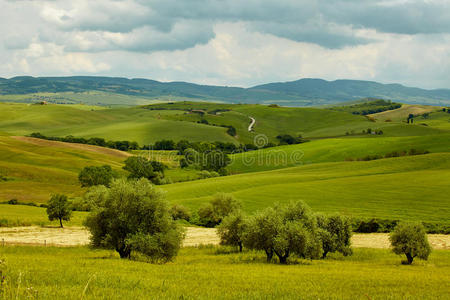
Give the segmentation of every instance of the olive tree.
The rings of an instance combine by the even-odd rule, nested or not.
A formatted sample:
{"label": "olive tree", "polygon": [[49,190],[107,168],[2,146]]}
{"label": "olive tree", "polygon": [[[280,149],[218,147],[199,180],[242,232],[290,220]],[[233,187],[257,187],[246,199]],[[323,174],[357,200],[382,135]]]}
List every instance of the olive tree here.
{"label": "olive tree", "polygon": [[166,167],[165,165],[159,162],[154,161],[150,161],[144,157],[138,156],[131,156],[125,160],[125,165],[123,169],[129,172],[128,178],[133,179],[145,178],[151,181],[156,184],[161,184],[164,177],[164,170]]}
{"label": "olive tree", "polygon": [[319,228],[319,234],[321,239],[323,252],[322,258],[325,258],[328,253],[339,252],[346,256],[352,253],[350,246],[352,230],[350,220],[344,216],[338,215],[325,216],[323,215],[317,215],[317,220]]}
{"label": "olive tree", "polygon": [[[177,255],[179,249],[184,236],[183,232],[172,219],[167,202],[164,198],[164,194],[158,190],[145,178],[131,180],[119,179],[112,181],[111,186],[107,192],[97,194],[105,200],[101,206],[95,208],[88,216],[85,223],[91,234],[91,243],[92,247],[115,249],[119,254],[121,258],[131,258],[132,253],[136,252],[145,255],[153,261],[167,262]],[[99,199],[96,203],[102,203]]]}
{"label": "olive tree", "polygon": [[111,181],[116,175],[115,173],[109,165],[104,165],[102,166],[89,166],[84,168],[79,174],[79,181],[82,187],[87,187],[99,185],[109,186]]}
{"label": "olive tree", "polygon": [[392,247],[394,253],[399,255],[404,254],[408,260],[403,263],[410,264],[412,263],[414,258],[417,257],[424,260],[427,260],[429,255],[431,252],[431,248],[427,238],[426,232],[424,226],[420,223],[415,223],[401,222],[396,226],[394,230],[390,235],[390,240]]}
{"label": "olive tree", "polygon": [[241,203],[237,200],[230,194],[222,193],[217,193],[210,202],[202,207],[198,211],[198,215],[200,219],[200,223],[205,226],[209,227],[213,227],[221,223],[224,218],[233,212],[241,208]]}
{"label": "olive tree", "polygon": [[66,195],[58,194],[54,194],[51,198],[48,203],[47,210],[46,210],[48,217],[50,221],[57,220],[59,220],[60,224],[60,227],[63,228],[63,225],[62,220],[69,221],[72,213],[71,206]]}
{"label": "olive tree", "polygon": [[224,218],[218,228],[218,234],[220,238],[222,245],[226,245],[235,246],[239,247],[239,252],[242,252],[243,244],[243,234],[245,230],[246,224],[246,219],[242,211],[236,210]]}
{"label": "olive tree", "polygon": [[322,253],[316,218],[309,207],[301,201],[283,206],[276,206],[272,208],[268,208],[249,218],[243,236],[244,245],[251,249],[260,250],[264,250],[267,256],[267,261],[271,261],[273,254],[277,255],[279,262],[285,264],[290,256],[293,255],[304,258],[318,258]]}

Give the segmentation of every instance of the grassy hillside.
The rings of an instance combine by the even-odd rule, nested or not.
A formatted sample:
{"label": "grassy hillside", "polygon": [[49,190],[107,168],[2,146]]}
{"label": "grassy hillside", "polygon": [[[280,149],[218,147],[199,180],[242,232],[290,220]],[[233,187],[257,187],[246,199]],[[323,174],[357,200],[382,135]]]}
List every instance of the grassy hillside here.
{"label": "grassy hillside", "polygon": [[[436,153],[439,152],[450,152],[450,133],[435,135],[425,135],[427,127],[423,127],[415,126],[419,129],[424,129],[423,135],[419,136],[409,136],[389,137],[368,135],[360,137],[350,137],[314,140],[303,144],[283,146],[236,154],[231,156],[232,162],[228,169],[233,173],[240,173],[262,171],[282,168],[305,164],[343,161],[349,159],[357,159],[369,155],[383,155],[396,151],[407,151],[413,148],[417,150],[425,150]],[[398,134],[401,128],[390,127],[382,129],[387,132],[390,128]]]}
{"label": "grassy hillside", "polygon": [[430,154],[424,155],[394,158],[363,162],[322,163],[271,171],[245,174],[163,186],[169,200],[186,205],[196,209],[218,192],[229,192],[243,202],[244,209],[249,212],[264,208],[276,202],[287,202],[293,200],[305,200],[315,211],[337,212],[356,217],[377,217],[381,218],[419,220],[434,222],[449,222],[450,208],[448,201],[450,170],[450,154]]}
{"label": "grassy hillside", "polygon": [[80,137],[101,137],[111,140],[126,140],[135,141],[142,145],[153,143],[157,140],[170,138],[175,140],[186,139],[193,141],[214,141],[235,142],[235,139],[228,135],[225,128],[203,125],[190,122],[181,122],[161,119],[161,115],[178,113],[173,111],[152,111],[138,107],[132,108],[123,108],[100,110],[87,110],[72,106],[57,105],[0,104],[0,130],[16,135],[25,135],[34,132],[40,132],[48,136],[61,136],[72,135]]}
{"label": "grassy hillside", "polygon": [[400,257],[387,250],[365,249],[354,249],[354,255],[348,257],[332,256],[326,260],[316,261],[308,261],[302,260],[297,264],[286,266],[265,263],[263,254],[254,252],[222,254],[214,248],[184,248],[174,262],[162,265],[136,261],[120,260],[112,251],[104,250],[92,251],[85,247],[69,248],[41,247],[18,247],[0,247],[0,256],[6,260],[8,268],[6,298],[28,298],[37,294],[39,299],[141,299],[150,297],[156,299],[347,299],[439,299],[450,293],[449,285],[450,275],[450,251],[433,251],[428,262],[414,262],[413,266],[400,266]]}
{"label": "grassy hillside", "polygon": [[82,191],[78,182],[78,174],[84,166],[108,164],[121,173],[122,162],[127,158],[126,154],[116,151],[93,146],[62,143],[30,139],[26,140],[19,140],[10,136],[0,135],[0,174],[7,178],[7,181],[0,181],[0,201],[6,201],[14,198],[21,201],[42,203],[47,201],[52,193],[65,193],[72,197],[81,195]]}
{"label": "grassy hillside", "polygon": [[417,105],[403,104],[401,108],[382,112],[370,115],[377,120],[384,121],[388,120],[395,121],[404,121],[408,118],[409,114],[414,114],[412,115],[418,116],[427,113],[441,111],[442,107],[435,106],[421,105]]}

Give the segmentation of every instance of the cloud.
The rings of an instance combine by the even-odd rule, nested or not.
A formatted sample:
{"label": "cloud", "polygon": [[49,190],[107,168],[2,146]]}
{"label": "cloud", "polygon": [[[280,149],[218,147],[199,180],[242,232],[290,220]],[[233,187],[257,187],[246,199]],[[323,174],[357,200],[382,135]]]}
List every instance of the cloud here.
{"label": "cloud", "polygon": [[426,87],[449,87],[450,69],[450,0],[282,0],[272,1],[250,0],[192,0],[188,1],[166,0],[68,0],[12,1],[0,0],[0,77],[25,74],[38,75],[104,75],[153,78],[159,80],[179,80],[203,83],[246,86],[265,82],[293,80],[303,77],[319,77],[327,79],[347,78],[397,82]]}

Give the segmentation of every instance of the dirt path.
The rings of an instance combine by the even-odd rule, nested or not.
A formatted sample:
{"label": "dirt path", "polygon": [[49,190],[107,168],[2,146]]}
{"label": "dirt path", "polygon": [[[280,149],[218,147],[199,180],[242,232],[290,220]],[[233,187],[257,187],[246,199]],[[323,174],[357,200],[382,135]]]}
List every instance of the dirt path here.
{"label": "dirt path", "polygon": [[[89,244],[89,235],[88,231],[81,227],[53,228],[32,226],[29,227],[0,228],[0,243],[11,244],[47,245],[64,246],[72,246]],[[208,228],[186,227],[186,238],[183,243],[183,246],[195,246],[201,244],[219,244],[219,239],[215,229]],[[356,248],[389,248],[390,244],[388,238],[388,234],[384,233],[374,233],[370,234],[354,234],[352,238],[352,246]],[[450,250],[450,235],[434,234],[429,234],[428,237],[431,244],[434,249],[439,249]]]}
{"label": "dirt path", "polygon": [[248,128],[248,130],[249,132],[253,130],[253,127],[256,122],[256,121],[253,117],[249,117],[251,120],[251,122]]}

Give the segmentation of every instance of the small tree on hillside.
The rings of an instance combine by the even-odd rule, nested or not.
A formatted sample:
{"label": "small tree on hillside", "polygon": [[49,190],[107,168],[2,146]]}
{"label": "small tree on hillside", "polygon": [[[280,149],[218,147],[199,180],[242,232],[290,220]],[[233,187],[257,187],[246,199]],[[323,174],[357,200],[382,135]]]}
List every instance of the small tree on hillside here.
{"label": "small tree on hillside", "polygon": [[205,205],[198,210],[198,214],[200,219],[201,224],[208,227],[213,227],[221,223],[223,219],[231,213],[241,208],[241,203],[234,198],[231,194],[221,193],[217,193],[211,201],[211,202]]}
{"label": "small tree on hillside", "polygon": [[325,258],[328,253],[337,252],[341,252],[345,256],[349,255],[353,252],[350,247],[350,241],[352,232],[351,223],[349,219],[340,215],[325,216],[323,215],[317,215],[317,219],[319,228],[319,233],[322,242],[323,254],[322,258]]}
{"label": "small tree on hillside", "polygon": [[52,196],[48,203],[48,206],[46,211],[49,219],[51,221],[55,220],[59,220],[60,224],[60,227],[63,228],[62,220],[69,221],[71,216],[72,212],[70,204],[66,195],[58,194]]}
{"label": "small tree on hillside", "polygon": [[119,179],[112,182],[109,190],[105,196],[104,205],[95,209],[88,215],[85,224],[91,232],[91,243],[93,247],[115,249],[119,254],[121,258],[130,258],[133,252],[140,253],[148,257],[153,261],[167,262],[177,255],[184,235],[182,231],[172,219],[167,202],[164,198],[162,192],[158,191],[147,179],[142,178],[138,180],[131,180]]}
{"label": "small tree on hillside", "polygon": [[162,163],[150,161],[143,157],[139,156],[133,156],[125,159],[125,166],[122,168],[130,173],[128,178],[136,179],[145,178],[151,181],[156,184],[160,184],[161,180],[164,176],[163,171],[165,167]]}
{"label": "small tree on hillside", "polygon": [[218,234],[220,238],[222,245],[226,245],[235,246],[239,247],[239,252],[242,252],[243,244],[243,234],[245,230],[246,224],[246,220],[244,214],[239,210],[233,212],[229,215],[225,217],[221,223],[218,228]]}
{"label": "small tree on hillside", "polygon": [[102,166],[89,166],[84,168],[79,174],[79,181],[82,187],[87,187],[99,185],[103,185],[108,187],[111,181],[116,175],[115,173],[109,165]]}
{"label": "small tree on hillside", "polygon": [[427,260],[429,255],[431,252],[431,248],[427,238],[426,232],[424,226],[420,223],[410,223],[402,222],[397,225],[393,231],[390,236],[390,240],[392,247],[393,252],[399,255],[403,254],[406,255],[407,260],[403,262],[407,264],[412,264],[414,258],[417,257],[424,260]]}

